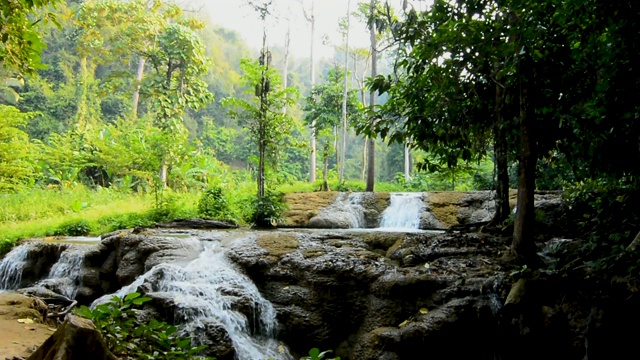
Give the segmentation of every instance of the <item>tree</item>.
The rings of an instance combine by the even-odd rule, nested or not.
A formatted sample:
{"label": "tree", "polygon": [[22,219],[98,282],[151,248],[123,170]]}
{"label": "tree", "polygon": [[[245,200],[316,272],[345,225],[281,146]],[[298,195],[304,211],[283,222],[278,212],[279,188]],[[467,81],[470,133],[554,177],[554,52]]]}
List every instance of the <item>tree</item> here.
{"label": "tree", "polygon": [[342,120],[341,135],[342,141],[341,146],[339,166],[339,181],[341,184],[344,180],[344,170],[346,155],[346,146],[347,126],[348,122],[347,113],[348,91],[349,86],[348,82],[349,78],[348,66],[349,58],[349,44],[350,22],[350,7],[351,1],[348,0],[347,5],[347,9],[346,22],[343,29],[345,41],[345,54],[344,77],[342,107]]}
{"label": "tree", "polygon": [[[373,21],[377,2],[376,0],[371,0],[369,13],[370,15],[369,27],[370,33],[371,55],[371,78],[377,78],[377,46],[376,27]],[[374,192],[375,174],[375,139],[369,136],[367,150],[367,172],[366,191],[370,192]],[[370,126],[374,126],[375,97],[376,95],[374,89],[370,93],[370,103],[369,103],[371,115]]]}
{"label": "tree", "polygon": [[[328,190],[327,175],[330,157],[335,150],[334,146],[329,144],[335,142],[335,135],[332,130],[339,125],[343,118],[341,105],[344,100],[344,78],[345,70],[337,65],[328,71],[325,84],[315,85],[312,89],[311,94],[307,97],[305,106],[303,109],[305,113],[304,118],[305,122],[309,124],[315,121],[316,126],[314,128],[322,149],[323,169],[323,190]],[[362,123],[363,107],[358,98],[358,94],[357,90],[349,90],[347,94],[347,99],[345,107],[347,117],[351,119],[353,124]]]}
{"label": "tree", "polygon": [[35,160],[35,149],[29,142],[29,137],[22,129],[28,120],[33,117],[33,114],[25,113],[21,113],[17,108],[10,106],[0,105],[0,192],[13,191],[33,180]]}
{"label": "tree", "polygon": [[[299,0],[306,19],[310,25],[311,29],[310,42],[310,84],[312,88],[315,84],[316,77],[315,70],[315,19],[315,13],[314,8],[315,0],[311,0],[311,8],[309,12],[307,12],[304,6],[303,0]],[[312,184],[316,179],[316,139],[315,122],[310,122],[310,146],[311,150],[310,157],[310,173],[309,180]]]}
{"label": "tree", "polygon": [[292,115],[281,112],[284,106],[292,105],[296,101],[297,93],[294,88],[283,88],[282,83],[276,69],[268,66],[268,56],[261,57],[263,62],[244,59],[240,62],[243,73],[243,81],[245,88],[245,93],[254,95],[249,100],[239,97],[227,98],[222,101],[229,110],[229,115],[249,130],[251,137],[259,152],[257,181],[258,189],[258,198],[265,197],[266,179],[266,172],[277,170],[278,162],[278,152],[291,140],[290,135],[296,128]]}
{"label": "tree", "polygon": [[45,11],[39,17],[34,13],[38,10],[43,9],[50,4],[55,4],[57,0],[18,0],[14,1],[4,1],[0,3],[0,39],[0,64],[5,68],[10,68],[25,74],[34,74],[38,69],[42,69],[41,58],[41,53],[45,46],[41,39],[40,35],[37,28],[39,23],[52,20],[55,21],[55,17],[50,13]]}
{"label": "tree", "polygon": [[[197,109],[210,102],[214,96],[208,91],[206,83],[199,77],[207,73],[209,63],[205,55],[205,48],[203,43],[192,29],[184,25],[178,24],[170,24],[163,31],[158,38],[156,45],[144,54],[153,70],[151,75],[144,82],[142,88],[145,95],[152,99],[155,112],[155,125],[164,131],[167,135],[185,133],[182,117],[187,109]],[[164,152],[163,162],[160,172],[160,182],[166,186],[167,169],[171,162],[172,154],[171,142],[167,142]]]}

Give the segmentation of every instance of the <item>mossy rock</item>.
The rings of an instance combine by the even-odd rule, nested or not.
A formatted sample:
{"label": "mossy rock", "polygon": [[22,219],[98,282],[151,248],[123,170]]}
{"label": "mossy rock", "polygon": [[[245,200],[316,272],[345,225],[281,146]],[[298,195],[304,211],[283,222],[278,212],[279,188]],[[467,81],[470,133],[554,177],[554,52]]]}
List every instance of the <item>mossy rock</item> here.
{"label": "mossy rock", "polygon": [[467,193],[465,192],[433,192],[429,193],[428,202],[431,211],[437,220],[443,224],[447,228],[458,224],[458,215],[460,207],[459,204],[462,199]]}
{"label": "mossy rock", "polygon": [[268,234],[260,236],[257,240],[257,244],[267,251],[271,256],[280,257],[287,254],[297,250],[299,247],[299,243],[295,235],[291,234],[286,234],[278,233],[276,234]]}
{"label": "mossy rock", "polygon": [[292,193],[284,195],[284,201],[287,205],[288,209],[282,216],[283,220],[278,225],[282,227],[307,227],[310,219],[318,215],[320,210],[332,204],[337,196],[338,192],[314,192],[312,193]]}

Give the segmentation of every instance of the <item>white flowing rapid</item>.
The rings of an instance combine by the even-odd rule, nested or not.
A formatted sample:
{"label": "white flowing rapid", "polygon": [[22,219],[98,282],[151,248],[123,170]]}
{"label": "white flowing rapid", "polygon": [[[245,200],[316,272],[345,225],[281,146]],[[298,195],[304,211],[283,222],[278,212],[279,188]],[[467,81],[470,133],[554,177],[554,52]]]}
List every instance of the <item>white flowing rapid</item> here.
{"label": "white flowing rapid", "polygon": [[[158,264],[131,284],[118,291],[116,295],[123,296],[134,291],[145,282],[150,283],[155,293],[164,293],[173,297],[176,307],[175,320],[185,325],[185,331],[198,343],[202,343],[202,323],[212,320],[222,325],[230,336],[236,350],[236,359],[243,360],[278,359],[277,360],[293,359],[284,345],[274,339],[277,324],[275,311],[271,303],[262,297],[257,288],[247,276],[238,271],[232,263],[226,259],[220,246],[215,244],[207,244],[206,248],[198,258],[183,266],[176,264]],[[248,303],[253,319],[249,320],[244,314],[236,310],[240,306],[245,308]],[[105,300],[103,298],[96,301],[98,303]]]}
{"label": "white flowing rapid", "polygon": [[383,212],[380,227],[383,228],[410,229],[419,229],[420,223],[420,215],[424,207],[423,197],[423,193],[392,193],[390,199],[390,206]]}
{"label": "white flowing rapid", "polygon": [[71,246],[62,252],[57,262],[52,266],[46,279],[40,281],[38,284],[48,288],[56,289],[56,292],[71,299],[75,299],[78,288],[81,284],[81,267],[85,254],[90,247],[83,245],[78,246]]}
{"label": "white flowing rapid", "polygon": [[29,249],[26,243],[12,249],[0,262],[0,290],[14,290],[18,288],[21,282],[23,269],[27,259]]}

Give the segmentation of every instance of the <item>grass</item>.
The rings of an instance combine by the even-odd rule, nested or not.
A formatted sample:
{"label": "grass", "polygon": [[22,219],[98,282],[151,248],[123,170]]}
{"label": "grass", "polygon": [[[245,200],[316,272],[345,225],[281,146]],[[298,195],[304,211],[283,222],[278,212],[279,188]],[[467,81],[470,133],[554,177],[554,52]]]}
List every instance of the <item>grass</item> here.
{"label": "grass", "polygon": [[161,221],[166,221],[174,218],[195,216],[197,200],[200,194],[192,193],[178,194],[170,193],[164,195],[165,203],[159,211],[155,206],[155,196],[151,194],[136,194],[114,191],[108,189],[92,190],[80,186],[72,189],[61,190],[43,189],[34,189],[28,192],[1,195],[4,203],[0,214],[0,253],[8,250],[19,239],[68,234],[81,235],[96,235],[120,229],[141,226],[149,226]]}
{"label": "grass", "polygon": [[[154,194],[139,194],[107,188],[91,189],[80,185],[72,188],[36,188],[20,193],[0,194],[0,254],[7,252],[19,239],[43,237],[58,235],[97,235],[117,230],[142,226],[151,226],[158,222],[197,216],[197,205],[201,196],[199,192],[178,193],[168,190],[162,194],[160,207],[156,206],[156,198]],[[229,204],[229,218],[240,224],[246,224],[253,210],[251,205],[256,193],[256,183],[248,179],[236,178],[223,185]],[[301,182],[279,186],[277,190],[284,193],[317,191],[320,187],[321,180],[314,183]],[[366,183],[359,181],[348,181],[341,185],[335,180],[330,182],[330,189],[337,191],[364,191]],[[399,185],[387,183],[377,183],[375,191],[403,191]]]}

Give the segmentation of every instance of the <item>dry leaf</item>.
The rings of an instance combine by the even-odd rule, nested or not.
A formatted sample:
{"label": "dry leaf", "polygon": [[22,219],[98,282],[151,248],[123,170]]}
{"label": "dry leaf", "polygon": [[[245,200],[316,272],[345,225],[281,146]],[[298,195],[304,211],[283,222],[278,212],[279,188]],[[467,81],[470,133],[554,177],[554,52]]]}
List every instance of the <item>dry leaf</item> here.
{"label": "dry leaf", "polygon": [[35,322],[31,319],[27,318],[23,319],[18,319],[17,322],[27,324],[32,324]]}
{"label": "dry leaf", "polygon": [[398,327],[402,327],[408,324],[409,322],[409,320],[407,320],[403,321],[402,323],[400,323]]}
{"label": "dry leaf", "polygon": [[422,314],[428,314],[429,312],[429,310],[425,308],[422,308],[418,311]]}

